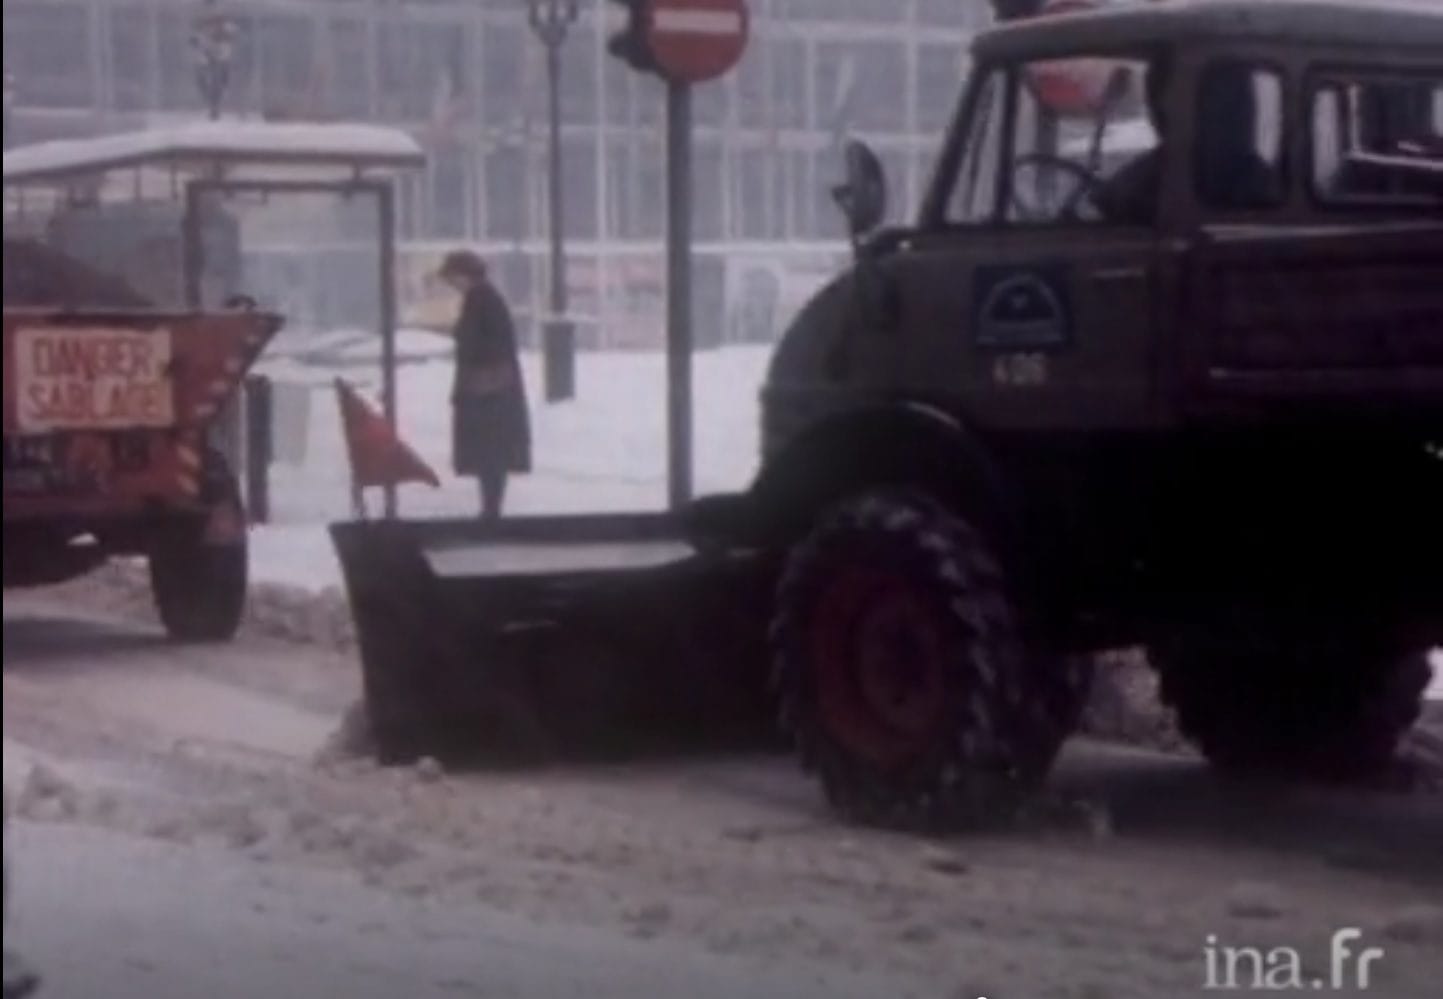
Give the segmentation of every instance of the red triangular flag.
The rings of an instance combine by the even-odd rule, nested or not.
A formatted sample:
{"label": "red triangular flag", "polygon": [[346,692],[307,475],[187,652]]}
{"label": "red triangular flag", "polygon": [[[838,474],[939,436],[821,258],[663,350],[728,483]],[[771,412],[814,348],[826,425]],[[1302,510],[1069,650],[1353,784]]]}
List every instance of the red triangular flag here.
{"label": "red triangular flag", "polygon": [[383,417],[370,406],[352,385],[338,377],[335,383],[351,468],[353,486],[360,487],[397,485],[407,482],[421,482],[438,488],[441,482],[435,471],[409,446],[402,441]]}

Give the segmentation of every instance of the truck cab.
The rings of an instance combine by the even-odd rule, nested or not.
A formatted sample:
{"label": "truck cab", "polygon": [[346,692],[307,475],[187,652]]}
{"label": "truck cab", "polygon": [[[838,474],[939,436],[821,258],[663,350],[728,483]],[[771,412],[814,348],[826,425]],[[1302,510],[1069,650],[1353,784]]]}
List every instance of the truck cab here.
{"label": "truck cab", "polygon": [[[875,156],[855,143],[840,195],[857,239],[857,265],[804,308],[777,352],[763,396],[766,465],[758,486],[769,507],[803,509],[831,499],[831,485],[902,473],[897,455],[931,449],[949,432],[970,442],[961,458],[936,457],[932,466],[983,464],[1009,494],[992,500],[1035,522],[1018,527],[1036,537],[1066,531],[1075,550],[1082,521],[1099,545],[1131,562],[1135,542],[1097,531],[1098,516],[1152,502],[1173,464],[1201,459],[1191,447],[1206,438],[1307,434],[1356,436],[1365,426],[1414,448],[1443,434],[1443,20],[1438,9],[1401,2],[1180,0],[1033,19],[994,29],[975,41],[973,69],[914,225],[876,232],[886,191]],[[1078,573],[1095,583],[1107,553],[1075,551]]]}
{"label": "truck cab", "polygon": [[[1289,405],[1347,398],[1351,419],[1360,405],[1414,402],[1436,414],[1443,387],[1443,283],[1437,282],[1443,214],[1443,25],[1436,12],[1405,4],[1184,0],[1022,22],[983,34],[975,45],[973,71],[914,226],[873,235],[856,269],[802,315],[771,371],[768,446],[777,448],[805,417],[791,397],[859,393],[926,400],[961,415],[978,428],[1008,432],[1156,431],[1205,424],[1271,397]],[[821,362],[824,340],[845,339],[847,378]],[[853,176],[846,189],[879,191],[874,178]],[[865,197],[850,221],[870,224]]]}

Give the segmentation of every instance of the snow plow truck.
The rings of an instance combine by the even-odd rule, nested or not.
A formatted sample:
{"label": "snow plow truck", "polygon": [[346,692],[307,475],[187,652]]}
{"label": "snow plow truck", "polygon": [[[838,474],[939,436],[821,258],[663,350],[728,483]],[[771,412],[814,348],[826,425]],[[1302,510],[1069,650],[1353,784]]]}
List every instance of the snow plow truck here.
{"label": "snow plow truck", "polygon": [[[970,78],[914,224],[883,229],[885,185],[876,155],[854,142],[838,198],[856,239],[855,264],[804,307],[778,344],[761,396],[764,459],[750,488],[675,513],[333,525],[357,626],[369,717],[381,757],[399,762],[474,741],[508,719],[595,718],[664,686],[691,692],[701,712],[763,698],[833,806],[858,821],[929,825],[989,811],[1041,782],[1079,716],[1096,650],[1145,646],[1182,729],[1221,770],[1349,781],[1379,775],[1421,710],[1429,648],[1443,644],[1443,286],[1443,8],[1402,2],[1182,0],[1047,17],[991,28],[974,41]],[[626,716],[633,728],[668,719],[657,709]]]}

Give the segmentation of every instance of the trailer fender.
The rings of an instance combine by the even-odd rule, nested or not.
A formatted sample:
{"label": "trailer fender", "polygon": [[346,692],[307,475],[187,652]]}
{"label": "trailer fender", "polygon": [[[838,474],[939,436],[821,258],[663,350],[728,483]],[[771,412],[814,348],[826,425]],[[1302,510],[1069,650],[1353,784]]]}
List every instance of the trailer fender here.
{"label": "trailer fender", "polygon": [[802,534],[824,509],[849,494],[880,487],[916,487],[929,491],[996,535],[1003,547],[1016,530],[1003,476],[981,441],[956,416],[936,406],[918,402],[898,402],[861,409],[819,421],[796,435],[768,458],[748,492],[748,502],[758,539],[766,544],[787,544]]}

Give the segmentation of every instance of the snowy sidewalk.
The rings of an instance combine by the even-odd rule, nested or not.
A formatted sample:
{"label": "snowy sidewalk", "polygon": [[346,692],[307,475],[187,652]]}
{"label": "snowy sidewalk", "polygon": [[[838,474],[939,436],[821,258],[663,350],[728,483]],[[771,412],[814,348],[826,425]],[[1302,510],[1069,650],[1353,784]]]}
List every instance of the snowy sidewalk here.
{"label": "snowy sidewalk", "polygon": [[[512,480],[508,508],[526,512],[567,512],[662,509],[666,501],[665,359],[660,353],[584,353],[578,357],[577,398],[561,403],[544,402],[539,357],[528,353],[523,359],[533,437],[533,471]],[[303,363],[293,357],[270,358],[261,369],[281,384],[309,389],[309,414],[305,426],[281,428],[284,435],[303,434],[303,441],[287,440],[285,451],[303,454],[296,464],[275,466],[271,479],[273,520],[279,524],[318,524],[350,516],[349,474],[344,439],[332,386],[334,377],[346,377],[374,402],[379,401],[379,369],[365,357],[332,354]],[[757,464],[759,447],[759,393],[769,355],[765,348],[727,348],[698,354],[695,363],[694,461],[697,492],[729,490],[745,485]],[[453,516],[473,513],[479,503],[475,483],[451,475],[451,359],[433,345],[431,354],[414,347],[398,371],[398,419],[401,436],[443,477],[441,490],[409,485],[402,490],[402,510],[408,516]]]}
{"label": "snowy sidewalk", "polygon": [[[578,359],[577,398],[557,405],[544,402],[538,356],[524,356],[533,434],[533,472],[510,480],[507,509],[517,513],[570,513],[662,510],[666,502],[665,360],[660,353],[583,353]],[[341,574],[324,527],[329,523],[350,518],[349,469],[331,380],[338,375],[354,382],[374,400],[379,394],[374,342],[359,338],[327,351],[269,358],[261,369],[279,382],[309,389],[309,413],[299,441],[287,441],[287,448],[304,454],[298,464],[274,466],[271,477],[272,523],[256,529],[253,538],[253,578],[317,591],[340,584]],[[752,476],[759,450],[758,396],[770,351],[747,346],[699,353],[695,365],[695,480],[699,494],[743,488]],[[479,505],[476,485],[450,475],[452,365],[445,340],[429,333],[402,333],[398,391],[400,433],[443,477],[440,490],[408,485],[401,490],[400,511],[407,517],[471,516]],[[380,495],[368,497],[373,509],[379,509]]]}

